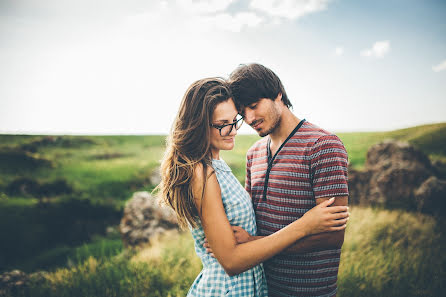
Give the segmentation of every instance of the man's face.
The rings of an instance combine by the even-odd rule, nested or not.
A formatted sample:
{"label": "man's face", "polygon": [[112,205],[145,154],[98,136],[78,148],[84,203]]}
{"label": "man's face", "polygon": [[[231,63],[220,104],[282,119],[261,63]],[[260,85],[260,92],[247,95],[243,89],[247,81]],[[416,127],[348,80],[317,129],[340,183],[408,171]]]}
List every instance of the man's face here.
{"label": "man's face", "polygon": [[275,100],[272,100],[267,98],[263,98],[258,101],[253,103],[250,105],[243,108],[244,121],[248,124],[262,137],[274,132],[280,124],[281,116],[281,94],[279,94]]}

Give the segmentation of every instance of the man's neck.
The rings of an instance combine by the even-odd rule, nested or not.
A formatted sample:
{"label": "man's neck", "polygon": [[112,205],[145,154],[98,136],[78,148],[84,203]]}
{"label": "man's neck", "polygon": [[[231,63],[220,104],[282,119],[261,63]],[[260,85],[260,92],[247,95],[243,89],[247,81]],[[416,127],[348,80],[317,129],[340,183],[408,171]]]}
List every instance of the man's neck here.
{"label": "man's neck", "polygon": [[277,150],[287,138],[292,131],[293,131],[300,121],[300,119],[295,116],[287,107],[283,112],[281,118],[280,125],[270,134],[269,135],[271,139],[271,148],[275,150]]}

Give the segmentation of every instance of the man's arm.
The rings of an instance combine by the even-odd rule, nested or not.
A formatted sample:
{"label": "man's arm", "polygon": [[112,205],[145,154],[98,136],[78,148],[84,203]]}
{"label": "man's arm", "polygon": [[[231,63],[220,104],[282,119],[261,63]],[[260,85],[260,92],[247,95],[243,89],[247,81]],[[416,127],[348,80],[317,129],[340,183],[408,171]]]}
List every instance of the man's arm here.
{"label": "man's arm", "polygon": [[[345,230],[340,231],[324,233],[321,233],[305,237],[299,240],[294,244],[285,250],[284,253],[303,253],[327,249],[336,249],[341,248],[344,241]],[[337,196],[333,205],[348,206],[348,196]],[[324,201],[331,197],[321,198],[316,199],[316,203],[319,204]]]}
{"label": "man's arm", "polygon": [[[344,240],[344,230],[332,232],[322,233],[305,237],[297,241],[292,245],[282,252],[284,253],[304,253],[312,251],[317,251],[319,250],[341,248]],[[250,236],[249,233],[239,226],[232,226],[232,229],[237,242],[239,244],[263,238],[265,236]],[[337,196],[334,203],[331,205],[348,206],[348,196]],[[204,247],[208,250],[206,251],[212,255],[212,250],[205,239]],[[331,197],[321,198],[316,199],[316,203],[319,204]]]}
{"label": "man's arm", "polygon": [[[348,206],[348,200],[347,171],[348,156],[342,141],[335,135],[326,135],[319,138],[315,143],[312,148],[310,156],[310,170],[312,177],[312,183],[316,204],[319,204],[333,196],[337,197],[333,205]],[[336,249],[341,248],[344,241],[344,235],[345,231],[337,232],[321,233],[306,237],[301,239],[284,251],[290,253],[302,253],[328,249]]]}

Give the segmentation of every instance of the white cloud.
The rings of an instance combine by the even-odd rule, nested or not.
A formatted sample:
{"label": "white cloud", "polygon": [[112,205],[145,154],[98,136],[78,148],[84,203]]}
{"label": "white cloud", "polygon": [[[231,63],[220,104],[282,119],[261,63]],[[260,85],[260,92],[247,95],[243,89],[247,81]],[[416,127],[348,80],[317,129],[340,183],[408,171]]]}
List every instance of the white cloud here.
{"label": "white cloud", "polygon": [[213,16],[206,17],[202,17],[195,20],[197,29],[204,31],[209,31],[215,29],[225,30],[233,32],[239,32],[245,27],[254,27],[262,23],[264,19],[251,12],[243,12],[232,15],[225,13],[218,14]]}
{"label": "white cloud", "polygon": [[190,0],[177,0],[176,3],[179,7],[185,11],[199,14],[214,13],[218,12],[225,11],[228,7],[234,0],[194,0],[196,1]]}
{"label": "white cloud", "polygon": [[337,56],[342,56],[344,52],[344,48],[342,47],[336,47],[334,54]]}
{"label": "white cloud", "polygon": [[272,16],[281,17],[290,19],[294,19],[299,18],[305,15],[324,10],[327,8],[327,4],[332,0],[278,0],[274,1],[270,0],[251,0],[250,6],[255,9],[259,10]]}
{"label": "white cloud", "polygon": [[445,70],[446,70],[446,60],[443,61],[436,65],[432,67],[432,70],[435,72],[439,72]]}
{"label": "white cloud", "polygon": [[375,42],[372,48],[368,49],[362,50],[360,54],[365,57],[370,57],[381,58],[389,52],[390,48],[390,41],[379,41]]}

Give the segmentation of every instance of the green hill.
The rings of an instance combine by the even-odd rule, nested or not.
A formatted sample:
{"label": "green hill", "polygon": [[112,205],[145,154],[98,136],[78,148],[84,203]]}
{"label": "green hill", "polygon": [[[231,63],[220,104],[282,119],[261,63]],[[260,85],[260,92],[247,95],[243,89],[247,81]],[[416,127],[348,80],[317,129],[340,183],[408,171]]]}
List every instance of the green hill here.
{"label": "green hill", "polygon": [[[149,177],[158,166],[164,152],[166,136],[74,136],[12,135],[0,135],[0,231],[2,235],[2,245],[0,245],[0,271],[10,268],[16,267],[31,271],[43,267],[55,267],[65,262],[66,256],[72,253],[72,248],[90,242],[98,236],[105,236],[105,227],[118,225],[124,202],[136,191],[153,189],[155,185]],[[391,138],[411,142],[435,160],[446,161],[446,123],[439,123],[386,132],[342,133],[338,134],[346,146],[351,164],[360,169],[364,164],[367,151],[370,146],[385,139]],[[239,180],[243,183],[245,176],[245,152],[259,137],[255,135],[239,135],[236,140],[236,148],[231,151],[222,152],[222,156],[228,163]]]}

